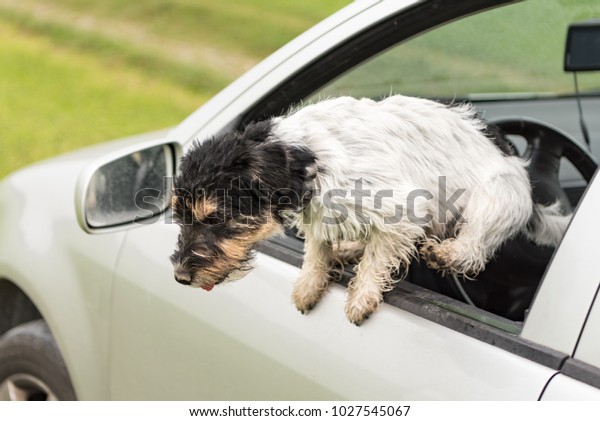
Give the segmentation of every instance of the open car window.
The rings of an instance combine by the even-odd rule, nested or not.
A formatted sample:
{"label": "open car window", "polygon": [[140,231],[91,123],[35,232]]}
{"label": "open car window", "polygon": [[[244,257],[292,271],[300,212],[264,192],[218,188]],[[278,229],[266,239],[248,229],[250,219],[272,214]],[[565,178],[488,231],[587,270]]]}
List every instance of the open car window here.
{"label": "open car window", "polygon": [[[377,99],[396,93],[453,102],[467,101],[475,104],[486,119],[492,120],[505,116],[526,116],[540,120],[567,132],[584,145],[575,95],[574,74],[563,70],[563,66],[568,25],[600,16],[600,3],[592,1],[560,0],[530,0],[477,14],[434,29],[376,55],[350,70],[310,95],[306,102],[344,95]],[[600,72],[579,72],[577,76],[579,90],[583,98],[583,108],[591,138],[591,152],[600,158],[600,127],[594,117],[600,113]],[[575,168],[563,159],[560,176],[561,181],[576,204],[584,189],[585,183]]]}
{"label": "open car window", "polygon": [[[469,16],[433,29],[373,56],[316,91],[309,99],[313,100],[322,97],[348,95],[356,97],[381,98],[393,93],[448,100],[517,100],[527,98],[544,98],[560,96],[572,96],[574,92],[573,75],[563,70],[565,44],[569,24],[591,18],[600,16],[600,3],[595,1],[561,0],[528,0]],[[588,72],[579,74],[579,88],[584,95],[600,96],[600,72]]]}
{"label": "open car window", "polygon": [[[453,102],[466,101],[473,103],[482,113],[484,118],[494,121],[508,116],[535,119],[557,128],[583,146],[572,74],[563,71],[564,49],[568,25],[573,22],[600,16],[600,4],[594,1],[556,0],[531,0],[473,14],[474,10],[465,10],[465,18],[441,16],[434,29],[423,28],[421,34],[391,43],[371,41],[377,37],[372,35],[369,45],[382,45],[348,69],[343,69],[318,86],[310,86],[326,72],[332,72],[325,65],[350,62],[351,47],[334,52],[332,56],[308,69],[262,104],[261,112],[287,109],[281,98],[288,98],[287,106],[343,95],[379,99],[396,93]],[[514,352],[514,345],[554,252],[554,248],[537,246],[521,239],[516,239],[500,251],[477,280],[456,279],[434,272],[415,258],[404,281],[397,282],[395,289],[385,296],[386,302]],[[600,111],[600,72],[579,75],[579,87],[583,96],[584,115],[589,115],[588,126],[592,140],[592,152],[600,153],[600,127],[591,116]],[[574,210],[583,195],[590,175],[583,177],[573,165],[563,159],[559,181]],[[271,241],[263,250],[276,257],[298,266],[302,264],[302,241],[290,231],[288,237]],[[552,359],[548,366],[558,365],[562,356],[527,344],[522,351]],[[410,23],[390,20],[382,31],[402,31]],[[517,135],[510,139],[521,154],[527,149]],[[352,267],[348,267],[339,282],[346,285],[353,275]],[[443,24],[443,19],[455,21]]]}
{"label": "open car window", "polygon": [[[400,94],[425,97],[447,102],[472,102],[481,112],[483,117],[492,121],[510,116],[534,118],[566,132],[583,146],[577,105],[574,99],[574,75],[563,70],[564,48],[568,26],[572,22],[600,15],[600,3],[586,1],[535,0],[502,7],[470,16],[434,29],[373,56],[343,74],[306,98],[306,104],[320,99],[347,95],[380,99],[392,94]],[[537,247],[523,240],[509,242],[497,255],[477,281],[467,281],[433,273],[421,263],[414,261],[409,272],[408,281],[487,310],[493,313],[517,322],[523,321],[554,250],[546,247]],[[578,204],[587,183],[572,163],[563,158],[561,162],[560,180],[573,208]],[[600,110],[600,72],[590,72],[579,76],[579,88],[585,97],[584,109],[593,115]],[[520,136],[506,136],[518,153],[525,154],[527,146]],[[596,143],[591,149],[600,152],[600,127],[594,127],[591,134]]]}

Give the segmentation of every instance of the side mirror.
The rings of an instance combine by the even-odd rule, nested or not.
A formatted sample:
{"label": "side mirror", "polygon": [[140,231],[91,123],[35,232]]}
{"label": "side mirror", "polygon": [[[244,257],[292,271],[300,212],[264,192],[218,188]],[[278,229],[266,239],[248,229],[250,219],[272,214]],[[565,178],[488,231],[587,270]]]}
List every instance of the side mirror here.
{"label": "side mirror", "polygon": [[600,20],[590,20],[571,24],[568,29],[567,39],[565,51],[564,71],[585,71],[600,70]]}
{"label": "side mirror", "polygon": [[167,209],[171,183],[177,161],[181,155],[181,146],[176,143],[166,143],[162,141],[155,141],[110,154],[87,166],[79,177],[76,193],[76,211],[79,224],[86,231],[91,233],[111,231],[128,224],[135,223],[143,224],[152,222]]}

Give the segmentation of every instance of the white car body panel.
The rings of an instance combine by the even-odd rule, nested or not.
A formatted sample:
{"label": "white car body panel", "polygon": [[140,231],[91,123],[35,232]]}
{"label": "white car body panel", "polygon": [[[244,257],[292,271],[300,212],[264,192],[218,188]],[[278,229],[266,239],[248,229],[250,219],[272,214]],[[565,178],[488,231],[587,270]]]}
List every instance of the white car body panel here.
{"label": "white car body panel", "polygon": [[568,354],[572,356],[581,331],[573,327],[583,326],[599,285],[600,279],[597,269],[598,258],[595,240],[600,233],[600,226],[597,217],[600,206],[600,184],[596,176],[590,184],[563,239],[552,260],[537,295],[523,330],[522,337]]}
{"label": "white car body panel", "polygon": [[172,278],[172,267],[168,259],[176,239],[177,226],[160,221],[147,227],[129,231],[120,257],[113,289],[111,363],[111,399],[157,399],[200,400],[222,399],[225,389],[230,400],[275,399],[341,399],[392,400],[411,399],[485,399],[536,400],[554,371],[548,368],[386,304],[360,328],[348,323],[344,313],[345,289],[337,284],[308,316],[302,316],[291,303],[292,285],[300,269],[263,254],[259,254],[256,267],[247,277],[229,285],[222,285],[210,292],[177,285]]}
{"label": "white car body panel", "polygon": [[[4,197],[27,195],[28,201],[14,200],[15,206],[1,211],[3,222],[19,225],[19,231],[4,227],[0,228],[4,237],[0,249],[0,274],[17,283],[36,305],[52,330],[69,368],[75,388],[81,394],[81,398],[106,397],[107,370],[108,320],[105,316],[110,308],[109,298],[113,269],[124,233],[94,238],[84,233],[76,222],[72,194],[74,190],[79,161],[70,161],[32,168],[15,175],[2,184],[0,194]],[[54,311],[57,306],[70,306],[70,311]],[[27,250],[27,253],[10,253],[13,247],[19,250]],[[59,188],[46,188],[46,183],[56,184]],[[77,343],[62,339],[78,337]],[[53,267],[52,273],[48,273],[47,267]],[[21,234],[18,239],[12,234]],[[45,183],[39,183],[41,177]],[[28,205],[21,209],[23,203]]]}
{"label": "white car body panel", "polygon": [[[0,230],[2,237],[0,244],[0,276],[15,282],[32,300],[52,330],[68,366],[75,387],[81,399],[107,399],[108,363],[107,359],[109,328],[110,288],[117,256],[125,233],[120,231],[110,235],[89,236],[80,228],[75,217],[74,192],[78,175],[89,162],[113,151],[166,134],[162,131],[141,135],[87,148],[28,167],[9,176],[0,185],[0,196],[12,200],[0,202]],[[56,308],[64,308],[66,302],[70,311],[55,311]],[[66,341],[66,337],[78,337],[78,342]],[[47,267],[52,267],[53,271],[48,274]]]}
{"label": "white car body panel", "polygon": [[543,401],[600,401],[600,390],[596,388],[562,374],[557,374],[551,381],[545,390],[541,399]]}
{"label": "white car body panel", "polygon": [[596,300],[590,312],[576,350],[574,357],[579,360],[596,367],[600,367],[600,301],[596,294]]}

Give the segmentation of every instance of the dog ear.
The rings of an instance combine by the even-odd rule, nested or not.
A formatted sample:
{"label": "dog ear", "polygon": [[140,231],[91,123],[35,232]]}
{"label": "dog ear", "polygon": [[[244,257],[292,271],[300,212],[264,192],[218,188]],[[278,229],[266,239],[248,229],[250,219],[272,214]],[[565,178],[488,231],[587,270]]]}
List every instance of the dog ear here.
{"label": "dog ear", "polygon": [[252,141],[257,142],[263,142],[267,140],[272,134],[272,121],[268,120],[248,124],[245,128],[242,134],[243,139]]}
{"label": "dog ear", "polygon": [[[254,140],[243,139],[240,144],[236,145],[230,169],[244,179],[252,180],[257,179],[275,181],[286,173],[285,168],[287,164],[287,160],[285,148],[280,142],[262,142]],[[269,183],[272,188],[276,186]]]}
{"label": "dog ear", "polygon": [[273,213],[278,220],[283,220],[282,214],[286,211],[290,211],[298,212],[308,205],[313,195],[314,187],[314,180],[317,174],[317,166],[315,157],[308,149],[299,147],[288,147],[286,152],[287,164],[285,168],[286,173],[282,180],[285,179],[285,184],[281,183],[273,193],[271,199]]}
{"label": "dog ear", "polygon": [[281,161],[285,162],[285,153],[283,147],[275,143],[267,142],[268,139],[273,137],[272,128],[272,124],[270,120],[266,120],[248,124],[241,133],[237,132],[237,141],[231,153],[235,155],[231,163],[235,170],[242,174],[249,171],[249,175],[256,177],[262,176],[262,170],[266,167],[274,165],[281,165]]}
{"label": "dog ear", "polygon": [[314,182],[317,172],[316,158],[308,148],[290,145],[277,139],[272,130],[272,124],[270,120],[249,124],[241,134],[242,142],[240,151],[234,162],[243,184],[253,183],[261,186],[261,193],[268,192],[272,214],[279,218],[280,213],[287,210],[298,211],[305,207],[311,199]]}
{"label": "dog ear", "polygon": [[229,192],[233,216],[250,216],[255,217],[272,213],[271,199],[273,191],[288,184],[287,160],[285,146],[280,142],[267,140],[270,135],[267,124],[254,124],[249,126],[242,132],[237,134],[237,139],[230,143],[230,148],[225,151],[229,156],[229,162],[225,168],[226,176],[222,178],[231,180],[231,186]]}
{"label": "dog ear", "polygon": [[239,172],[241,183],[246,186],[252,186],[253,194],[259,197],[262,203],[269,203],[271,213],[279,222],[283,222],[282,212],[287,211],[299,211],[305,207],[313,196],[314,180],[317,174],[316,158],[308,149],[299,147],[291,147],[279,141],[271,141],[262,143],[253,143],[253,153],[248,157],[243,170]]}

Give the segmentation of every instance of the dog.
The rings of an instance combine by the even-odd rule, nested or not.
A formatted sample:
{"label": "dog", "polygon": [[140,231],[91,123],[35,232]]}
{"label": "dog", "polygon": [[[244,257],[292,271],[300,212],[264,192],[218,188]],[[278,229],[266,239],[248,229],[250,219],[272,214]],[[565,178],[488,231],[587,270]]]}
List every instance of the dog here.
{"label": "dog", "polygon": [[405,271],[412,260],[420,255],[432,269],[475,278],[505,241],[521,233],[537,244],[557,246],[571,216],[561,216],[557,205],[545,206],[533,204],[526,162],[516,156],[508,156],[493,142],[487,125],[471,105],[445,103],[394,94],[380,101],[342,97],[323,100],[266,120],[249,124],[243,130],[229,132],[194,144],[181,160],[179,174],[175,177],[171,204],[175,219],[181,226],[176,249],[171,257],[177,282],[210,291],[216,284],[241,278],[251,269],[255,248],[260,241],[281,233],[285,225],[293,226],[304,240],[305,253],[300,275],[294,285],[292,299],[298,310],[307,314],[327,290],[333,268],[337,261],[357,260],[354,277],[349,284],[345,310],[348,320],[358,326],[378,308],[385,292],[392,289],[396,281],[391,274]]}

